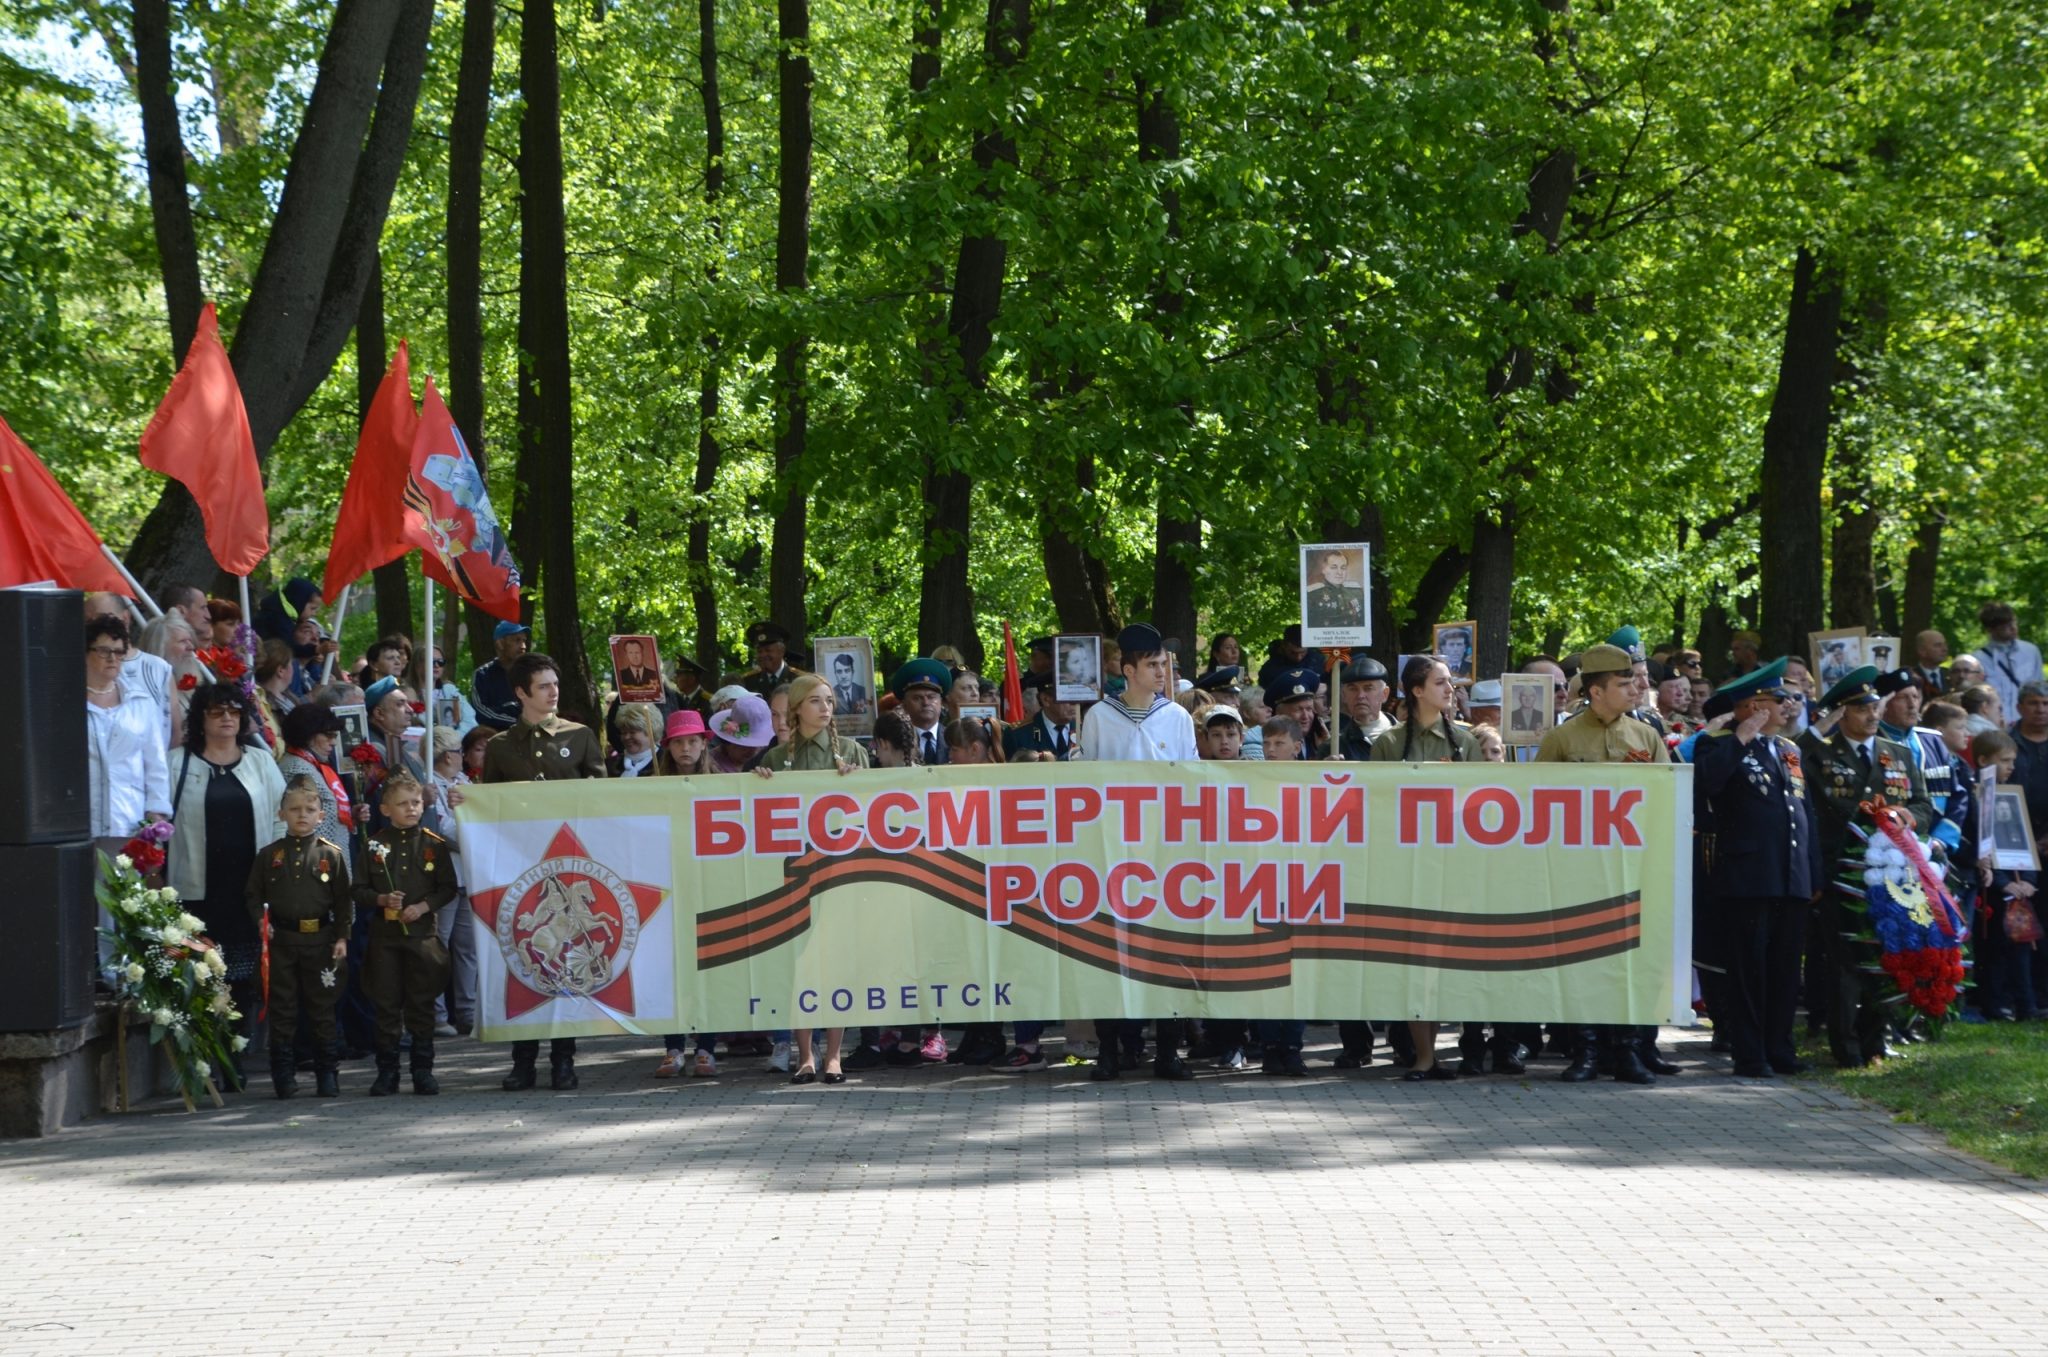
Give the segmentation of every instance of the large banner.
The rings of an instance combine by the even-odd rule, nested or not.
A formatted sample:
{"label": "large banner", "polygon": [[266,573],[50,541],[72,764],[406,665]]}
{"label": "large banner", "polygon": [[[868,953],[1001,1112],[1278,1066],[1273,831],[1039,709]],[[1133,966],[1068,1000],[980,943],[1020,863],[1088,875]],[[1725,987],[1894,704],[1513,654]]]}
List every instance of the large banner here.
{"label": "large banner", "polygon": [[1069,1018],[1200,1016],[1656,1023],[1689,1021],[1691,769],[1645,765],[1403,765],[1230,762],[1158,765],[1086,763],[520,784],[469,788],[460,813],[461,846],[482,966],[482,1039]]}

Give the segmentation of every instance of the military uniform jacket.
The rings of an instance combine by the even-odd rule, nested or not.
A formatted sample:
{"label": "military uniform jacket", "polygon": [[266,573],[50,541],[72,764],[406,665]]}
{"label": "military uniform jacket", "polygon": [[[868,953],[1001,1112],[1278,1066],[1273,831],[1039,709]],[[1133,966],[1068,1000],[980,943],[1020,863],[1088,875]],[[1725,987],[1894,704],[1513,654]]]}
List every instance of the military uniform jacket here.
{"label": "military uniform jacket", "polygon": [[1873,739],[1871,767],[1866,774],[1854,745],[1837,728],[1824,741],[1809,730],[1798,741],[1817,819],[1824,860],[1833,865],[1854,840],[1847,827],[1857,818],[1862,802],[1879,799],[1909,809],[1919,834],[1926,834],[1932,822],[1932,810],[1921,774],[1908,749],[1879,735]]}
{"label": "military uniform jacket", "polygon": [[1700,737],[1694,751],[1696,825],[1712,827],[1705,850],[1705,876],[1701,884],[1718,899],[1808,898],[1825,883],[1824,870],[1814,812],[1799,750],[1793,742],[1777,735],[1758,735],[1745,745],[1726,729]]}
{"label": "military uniform jacket", "polygon": [[1077,742],[1077,731],[1071,724],[1067,730],[1067,749],[1065,755],[1058,752],[1054,738],[1043,717],[1034,715],[1028,721],[1011,727],[1003,733],[1003,749],[1006,758],[1016,758],[1023,754],[1052,753],[1058,761],[1066,761],[1072,758]]}
{"label": "military uniform jacket", "polygon": [[274,936],[317,938],[329,944],[348,935],[353,923],[354,913],[346,851],[329,840],[312,834],[302,838],[289,835],[260,850],[252,867],[245,896],[251,916],[260,923],[266,903],[270,908]]}
{"label": "military uniform jacket", "polygon": [[751,667],[738,676],[733,682],[766,699],[771,696],[776,689],[790,682],[807,671],[785,662],[780,669],[772,673],[764,672],[757,666]]}
{"label": "military uniform jacket", "polygon": [[1537,750],[1536,762],[1670,763],[1670,752],[1661,735],[1642,720],[1626,713],[1605,724],[1587,707],[1547,732]]}
{"label": "military uniform jacket", "polygon": [[605,777],[602,751],[596,733],[587,727],[556,717],[536,726],[522,720],[487,742],[480,782],[494,783]]}
{"label": "military uniform jacket", "polygon": [[[363,875],[352,890],[357,903],[369,913],[372,937],[422,936],[434,936],[431,911],[453,900],[458,890],[448,842],[438,834],[420,825],[410,829],[386,828],[371,837],[365,854]],[[401,893],[407,905],[425,903],[430,914],[403,927],[397,910],[381,908],[376,897],[394,891]]]}

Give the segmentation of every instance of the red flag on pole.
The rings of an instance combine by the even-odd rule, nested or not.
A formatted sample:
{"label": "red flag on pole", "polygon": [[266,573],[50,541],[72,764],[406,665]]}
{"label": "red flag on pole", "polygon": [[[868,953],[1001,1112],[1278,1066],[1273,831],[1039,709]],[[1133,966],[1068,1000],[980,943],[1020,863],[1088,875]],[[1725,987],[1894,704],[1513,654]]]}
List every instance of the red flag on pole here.
{"label": "red flag on pole", "polygon": [[404,531],[404,499],[413,446],[420,422],[410,390],[408,344],[401,340],[366,415],[338,514],[323,583],[323,597],[338,598],[340,589],[365,573],[404,555],[411,548]]}
{"label": "red flag on pole", "polygon": [[1002,716],[1005,723],[1010,724],[1022,723],[1025,716],[1018,658],[1010,625],[1006,619],[1003,625],[1004,634],[1005,674],[1002,690]]}
{"label": "red flag on pole", "polygon": [[408,545],[421,547],[425,573],[494,616],[510,621],[519,621],[520,573],[489,501],[486,485],[430,376],[425,382],[418,428],[413,443],[404,493],[403,534]]}
{"label": "red flag on pole", "polygon": [[230,360],[219,339],[214,306],[209,302],[202,310],[198,328],[184,362],[140,441],[141,464],[182,482],[198,504],[203,517],[208,548],[223,570],[245,578],[268,552],[269,532],[264,488],[243,400]]}
{"label": "red flag on pole", "polygon": [[99,536],[34,452],[0,418],[0,588],[51,580],[67,588],[132,595],[132,591],[106,554]]}

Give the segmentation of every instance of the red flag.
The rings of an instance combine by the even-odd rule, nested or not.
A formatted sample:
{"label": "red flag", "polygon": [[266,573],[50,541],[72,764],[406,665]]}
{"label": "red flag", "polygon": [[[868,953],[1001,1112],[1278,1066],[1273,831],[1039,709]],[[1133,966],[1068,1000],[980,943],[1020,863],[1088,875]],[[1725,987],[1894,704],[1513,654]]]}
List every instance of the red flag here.
{"label": "red flag", "polygon": [[101,539],[34,452],[0,419],[0,588],[51,580],[67,588],[133,595],[130,587],[104,552]]}
{"label": "red flag", "polygon": [[1018,658],[1010,625],[1006,619],[1003,625],[1004,636],[1005,674],[1002,690],[1002,718],[1008,724],[1022,723],[1025,715]]}
{"label": "red flag", "polygon": [[243,400],[230,360],[219,339],[214,306],[209,302],[202,310],[197,333],[170,388],[142,436],[140,450],[142,465],[183,482],[201,509],[208,548],[222,569],[233,575],[248,576],[268,551],[269,529],[263,483]]}
{"label": "red flag", "polygon": [[341,588],[366,573],[405,554],[411,547],[404,534],[404,498],[413,445],[420,423],[410,391],[408,344],[401,340],[366,415],[340,507],[323,583],[323,597],[336,598]]}
{"label": "red flag", "polygon": [[431,578],[456,590],[461,596],[502,620],[519,621],[520,573],[489,501],[486,485],[430,376],[425,382],[418,428],[413,443],[404,493],[403,533],[408,545],[422,548],[424,572]]}

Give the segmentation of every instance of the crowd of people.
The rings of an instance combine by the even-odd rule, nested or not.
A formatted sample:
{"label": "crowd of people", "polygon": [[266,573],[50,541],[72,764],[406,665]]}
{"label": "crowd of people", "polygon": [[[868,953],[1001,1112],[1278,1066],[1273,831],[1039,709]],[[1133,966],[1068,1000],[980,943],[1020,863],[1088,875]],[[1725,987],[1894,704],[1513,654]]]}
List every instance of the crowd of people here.
{"label": "crowd of people", "polygon": [[[1874,800],[1898,805],[1933,845],[1974,924],[1967,1019],[2023,1020],[2048,1003],[2048,966],[2012,922],[2030,914],[2036,874],[1979,860],[1978,768],[2023,788],[2036,836],[2048,814],[2048,681],[2010,606],[1986,605],[1982,646],[1953,658],[1941,632],[1916,636],[1910,666],[1856,669],[1821,691],[1802,656],[1765,660],[1755,634],[1738,632],[1714,682],[1698,650],[1646,647],[1630,625],[1572,655],[1529,655],[1506,674],[1464,679],[1439,655],[1406,656],[1397,674],[1363,654],[1329,662],[1289,626],[1255,663],[1234,634],[1212,636],[1200,672],[1180,674],[1175,643],[1142,623],[1101,639],[1101,700],[1061,701],[1052,637],[1027,643],[1021,721],[987,718],[1004,687],[947,646],[908,661],[871,689],[872,676],[811,674],[773,621],[748,628],[749,668],[723,678],[682,654],[665,666],[659,703],[607,701],[590,725],[564,719],[558,669],[517,622],[496,626],[493,656],[459,686],[405,635],[382,636],[350,663],[320,623],[318,590],[293,580],[245,622],[237,606],[188,587],[169,591],[164,615],[141,624],[121,597],[90,595],[84,623],[93,831],[110,850],[145,820],[171,819],[168,880],[224,950],[240,1010],[255,1015],[264,936],[271,938],[269,1030],[249,1035],[284,1098],[309,1067],[323,1096],[339,1093],[339,1064],[374,1054],[373,1095],[397,1091],[401,1053],[409,1050],[414,1091],[433,1093],[435,1042],[468,1035],[477,1021],[478,966],[453,824],[469,782],[685,776],[1081,760],[1236,760],[1693,762],[1696,1000],[1741,1077],[1798,1072],[1794,1024],[1801,1009],[1843,1065],[1876,1059],[1919,1034],[1875,988],[1829,883],[1846,869],[1851,822]],[[1369,1066],[1381,1041],[1412,1081],[1523,1073],[1536,1058],[1561,1056],[1563,1080],[1647,1083],[1681,1069],[1657,1049],[1656,1029],[1488,1023],[1460,1013],[1456,1059],[1438,1051],[1439,1024],[1338,1015],[1336,1068]],[[848,1071],[949,1062],[1022,1073],[1046,1068],[1045,1022],[970,1025],[950,1042],[940,1028],[671,1033],[653,1075],[712,1077],[732,1058],[754,1054],[796,1082],[841,1083]],[[1149,1065],[1158,1078],[1189,1079],[1196,1065],[1305,1075],[1303,1022],[1158,1020]],[[1145,1023],[1127,1015],[1068,1027],[1065,1055],[1108,1080],[1145,1066]],[[854,691],[879,693],[870,736],[841,733],[838,712]],[[538,1042],[514,1043],[508,1091],[537,1084]],[[575,1088],[575,1040],[556,1039],[549,1050],[551,1087]],[[346,734],[343,714],[361,710],[364,728]],[[1504,686],[1519,696],[1504,723]]]}

